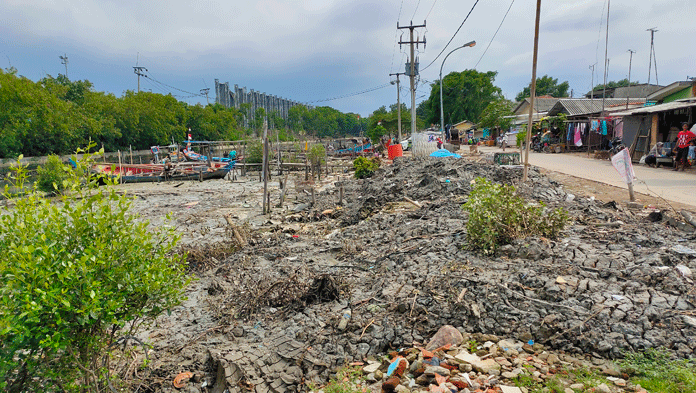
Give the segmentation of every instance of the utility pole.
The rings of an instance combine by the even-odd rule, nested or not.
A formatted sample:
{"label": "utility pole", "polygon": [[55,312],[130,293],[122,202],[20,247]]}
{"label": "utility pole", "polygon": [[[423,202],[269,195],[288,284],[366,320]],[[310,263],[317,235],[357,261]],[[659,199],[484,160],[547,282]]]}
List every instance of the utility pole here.
{"label": "utility pole", "polygon": [[134,72],[138,77],[138,88],[137,90],[139,94],[140,90],[140,76],[145,76],[147,75],[143,73],[149,71],[144,67],[135,66],[134,68]]}
{"label": "utility pole", "polygon": [[206,97],[207,104],[209,104],[209,101],[208,96],[210,88],[203,88],[205,89],[200,89],[200,93]]}
{"label": "utility pole", "polygon": [[626,109],[628,109],[630,93],[631,79],[631,71],[632,61],[632,57],[635,52],[636,51],[629,49],[630,56],[629,65],[628,82],[627,98],[626,105]]}
{"label": "utility pole", "polygon": [[522,182],[526,182],[528,177],[528,169],[529,163],[528,163],[533,120],[533,114],[534,102],[536,91],[536,76],[537,68],[538,50],[539,30],[540,18],[541,0],[537,0],[535,26],[534,47],[533,58],[532,80],[530,90],[530,102],[528,123],[525,141],[525,159],[523,171],[523,177]]}
{"label": "utility pole", "polygon": [[605,62],[604,79],[604,83],[602,103],[602,111],[600,116],[604,116],[606,93],[607,76],[608,70],[608,48],[609,26],[610,4],[610,0],[608,0],[607,5],[607,25],[606,29],[605,50]]}
{"label": "utility pole", "polygon": [[411,98],[411,130],[412,134],[417,133],[415,100],[415,77],[418,73],[417,64],[415,57],[414,43],[417,48],[417,44],[423,43],[425,48],[426,41],[425,36],[421,42],[418,38],[414,42],[414,29],[426,27],[426,21],[421,25],[415,25],[411,22],[410,26],[400,26],[397,20],[397,29],[410,29],[410,41],[402,41],[400,38],[399,44],[410,44],[410,62],[407,67],[407,74],[410,78]]}
{"label": "utility pole", "polygon": [[396,82],[395,82],[391,82],[392,86],[395,83],[396,83],[397,89],[397,95],[398,117],[398,138],[397,143],[400,143],[402,139],[402,121],[401,116],[400,93],[400,81],[399,76],[402,75],[406,75],[403,73],[391,73],[390,76],[396,76]]}
{"label": "utility pole", "polygon": [[395,75],[397,77],[396,82],[392,81],[391,84],[396,84],[397,88],[397,99],[398,119],[398,138],[397,143],[400,143],[402,138],[402,131],[401,116],[400,93],[400,81],[399,76],[403,74],[404,73],[393,73],[388,75],[393,76]]}
{"label": "utility pole", "polygon": [[[654,33],[658,31],[656,27],[652,28],[650,28],[645,31],[650,31],[651,35],[650,53],[649,58],[649,68],[648,85],[650,84],[651,72],[654,50]],[[657,71],[656,62],[655,60],[655,64],[656,84],[660,85],[657,79]]]}
{"label": "utility pole", "polygon": [[64,56],[59,56],[59,57],[61,60],[61,65],[62,63],[65,67],[65,75],[67,80],[68,78],[68,57],[66,53]]}
{"label": "utility pole", "polygon": [[590,65],[589,68],[591,71],[591,99],[594,99],[594,73],[596,64],[592,64],[594,65]]}

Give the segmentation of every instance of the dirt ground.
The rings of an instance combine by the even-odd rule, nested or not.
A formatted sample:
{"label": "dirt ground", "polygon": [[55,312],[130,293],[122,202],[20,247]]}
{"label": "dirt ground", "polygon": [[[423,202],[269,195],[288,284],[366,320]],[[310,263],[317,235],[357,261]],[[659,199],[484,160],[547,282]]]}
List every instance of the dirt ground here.
{"label": "dirt ground", "polygon": [[[696,266],[694,236],[660,222],[645,221],[654,210],[672,211],[662,200],[640,197],[648,208],[635,212],[623,207],[626,190],[546,171],[530,170],[530,184],[519,185],[520,171],[466,158],[461,160],[402,159],[379,170],[374,179],[352,180],[347,159],[342,169],[318,181],[306,181],[303,173],[288,174],[285,203],[279,204],[281,176],[274,176],[269,184],[272,214],[261,215],[262,184],[255,173],[234,179],[195,182],[120,185],[121,189],[135,197],[132,209],[155,225],[174,225],[182,235],[181,250],[188,253],[193,281],[182,304],[138,334],[139,339],[151,345],[148,370],[124,369],[122,377],[142,391],[203,393],[231,391],[306,391],[309,383],[325,383],[334,368],[351,361],[373,358],[395,348],[426,342],[442,325],[451,324],[464,331],[541,342],[550,347],[595,358],[617,356],[623,348],[643,348],[663,344],[685,357],[696,345],[689,332],[696,332],[695,306],[696,297],[691,280],[673,266]],[[461,209],[476,177],[517,185],[523,197],[568,209],[573,223],[562,239],[523,239],[488,257],[465,250],[466,216]],[[183,371],[193,371],[195,382],[182,390],[173,389],[172,379]],[[344,200],[338,200],[343,186]]]}

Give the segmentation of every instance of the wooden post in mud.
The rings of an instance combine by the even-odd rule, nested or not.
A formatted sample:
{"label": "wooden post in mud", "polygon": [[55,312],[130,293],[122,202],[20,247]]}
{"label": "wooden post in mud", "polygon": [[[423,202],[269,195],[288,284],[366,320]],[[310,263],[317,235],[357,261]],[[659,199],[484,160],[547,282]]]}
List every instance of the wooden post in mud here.
{"label": "wooden post in mud", "polygon": [[263,129],[263,152],[262,175],[264,184],[263,193],[263,214],[268,214],[270,211],[270,206],[268,194],[268,170],[269,158],[268,127],[267,122],[268,121],[264,120]]}
{"label": "wooden post in mud", "polygon": [[123,181],[122,177],[123,173],[122,164],[122,159],[120,150],[118,150],[119,169],[119,184],[122,184]]}
{"label": "wooden post in mud", "polygon": [[242,146],[242,155],[243,159],[242,172],[242,176],[246,177],[246,157],[245,152],[246,144],[245,142]]}
{"label": "wooden post in mud", "polygon": [[133,165],[133,160],[132,145],[129,145],[130,164]]}
{"label": "wooden post in mud", "polygon": [[316,205],[316,199],[315,190],[313,186],[311,189],[312,205]]}
{"label": "wooden post in mud", "polygon": [[344,193],[344,189],[343,182],[341,176],[339,176],[339,198],[338,205],[341,206],[343,205]]}
{"label": "wooden post in mud", "polygon": [[307,158],[305,155],[305,181],[308,181],[309,179],[309,170],[308,165]]}

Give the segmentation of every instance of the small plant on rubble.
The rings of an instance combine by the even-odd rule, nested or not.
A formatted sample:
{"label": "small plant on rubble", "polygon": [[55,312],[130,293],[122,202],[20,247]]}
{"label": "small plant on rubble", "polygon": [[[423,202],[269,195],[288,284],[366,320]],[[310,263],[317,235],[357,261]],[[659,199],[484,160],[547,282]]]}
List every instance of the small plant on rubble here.
{"label": "small plant on rubble", "polygon": [[534,235],[550,238],[557,238],[568,222],[568,214],[562,209],[547,209],[543,202],[538,205],[532,205],[525,202],[520,196],[516,194],[514,186],[502,184],[493,183],[484,178],[477,178],[468,200],[463,207],[469,214],[467,225],[467,238],[469,247],[473,249],[479,249],[486,253],[492,253],[501,245],[508,244],[515,239]]}
{"label": "small plant on rubble", "polygon": [[172,251],[178,240],[172,229],[150,230],[146,222],[138,222],[128,210],[132,199],[109,187],[100,188],[89,172],[91,155],[86,154],[79,161],[74,156],[77,166],[61,184],[65,187],[57,200],[44,199],[35,189],[26,186],[26,167],[18,163],[13,169],[14,195],[7,186],[4,193],[10,206],[0,219],[0,391],[19,392],[105,392],[112,383],[109,371],[110,350],[125,336],[130,336],[143,321],[151,320],[162,312],[171,308],[181,300],[184,286],[188,283],[183,262]]}
{"label": "small plant on rubble", "polygon": [[358,157],[353,161],[353,165],[355,170],[355,178],[360,179],[371,177],[375,171],[379,168],[380,164],[379,160],[375,158],[370,159],[363,157]]}

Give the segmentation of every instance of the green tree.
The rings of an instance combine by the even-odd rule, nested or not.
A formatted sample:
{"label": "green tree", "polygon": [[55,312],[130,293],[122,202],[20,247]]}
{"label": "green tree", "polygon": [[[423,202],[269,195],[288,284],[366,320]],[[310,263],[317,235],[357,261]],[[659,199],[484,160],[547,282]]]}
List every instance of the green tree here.
{"label": "green tree", "polygon": [[[569,97],[569,83],[565,81],[559,84],[557,78],[553,78],[545,74],[542,78],[537,78],[536,85],[535,95],[540,96],[549,95],[556,98]],[[531,86],[526,86],[516,97],[516,101],[519,102],[531,96]]]}
{"label": "green tree", "polygon": [[[475,70],[467,70],[460,72],[452,72],[443,78],[443,97],[445,124],[468,120],[477,123],[482,112],[492,101],[502,97],[502,90],[493,84],[497,73],[493,71],[485,72],[479,72]],[[431,92],[424,109],[427,115],[425,123],[440,124],[440,84],[438,80],[431,85]]]}
{"label": "green tree", "polygon": [[486,128],[495,129],[499,131],[506,130],[510,127],[512,120],[511,118],[504,118],[507,116],[511,116],[514,105],[512,102],[503,98],[499,98],[491,102],[483,111],[479,121],[479,125]]}

